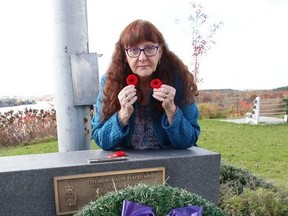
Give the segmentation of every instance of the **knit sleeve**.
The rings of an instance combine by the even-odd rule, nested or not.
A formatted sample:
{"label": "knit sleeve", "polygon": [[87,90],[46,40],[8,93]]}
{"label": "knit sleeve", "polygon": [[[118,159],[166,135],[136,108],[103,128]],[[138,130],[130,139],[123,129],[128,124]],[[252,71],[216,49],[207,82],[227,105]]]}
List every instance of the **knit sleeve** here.
{"label": "knit sleeve", "polygon": [[197,141],[200,134],[200,127],[198,123],[199,112],[197,107],[195,103],[191,104],[193,105],[185,105],[183,109],[178,108],[171,125],[169,125],[168,120],[166,115],[163,116],[162,121],[162,126],[166,131],[170,142],[172,146],[172,148],[182,149],[189,148],[193,146],[197,146]]}

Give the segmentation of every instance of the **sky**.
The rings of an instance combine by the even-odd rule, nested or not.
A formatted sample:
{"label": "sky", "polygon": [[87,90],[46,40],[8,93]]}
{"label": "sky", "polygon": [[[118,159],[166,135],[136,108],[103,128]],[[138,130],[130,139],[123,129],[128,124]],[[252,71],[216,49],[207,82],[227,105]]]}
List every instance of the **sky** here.
{"label": "sky", "polygon": [[[288,0],[199,0],[194,2],[202,4],[202,11],[208,16],[207,21],[208,25],[223,21],[223,24],[213,37],[215,43],[200,62],[200,77],[202,81],[198,83],[199,89],[221,89],[228,88],[240,90],[255,89],[271,89],[279,87],[288,86],[288,63],[287,59],[288,41],[288,26],[286,22],[288,18]],[[36,0],[10,0],[0,2],[0,22],[1,30],[0,45],[1,49],[0,74],[0,96],[37,96],[49,94],[54,94],[54,70],[53,63],[55,59],[53,51],[54,41],[54,7],[51,0],[42,1]],[[99,77],[104,73],[110,60],[116,42],[123,28],[135,19],[145,19],[151,21],[163,34],[170,49],[174,52],[190,67],[192,59],[190,24],[187,19],[191,13],[190,0],[147,0],[141,4],[134,0],[107,0],[103,1],[87,0],[87,10],[89,41],[89,52],[103,54],[98,60],[99,66]]]}

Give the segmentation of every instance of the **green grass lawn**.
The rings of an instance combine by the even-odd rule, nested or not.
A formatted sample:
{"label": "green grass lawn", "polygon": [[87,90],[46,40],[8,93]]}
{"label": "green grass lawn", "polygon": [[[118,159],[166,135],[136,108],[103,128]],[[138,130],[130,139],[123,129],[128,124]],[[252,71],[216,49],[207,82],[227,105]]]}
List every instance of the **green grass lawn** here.
{"label": "green grass lawn", "polygon": [[[0,157],[3,156],[12,156],[21,155],[36,154],[49,153],[58,152],[58,142],[56,141],[53,141],[49,142],[35,144],[27,145],[19,147],[4,148],[0,148]],[[91,141],[92,149],[98,149],[94,141]]]}
{"label": "green grass lawn", "polygon": [[21,155],[34,154],[45,153],[58,152],[58,142],[56,141],[51,141],[53,142],[48,142],[36,144],[27,145],[19,147],[1,148],[0,149],[0,156],[10,156]]}
{"label": "green grass lawn", "polygon": [[[266,180],[271,181],[279,185],[287,186],[288,172],[287,168],[288,162],[287,158],[288,152],[287,143],[288,145],[288,124],[272,125],[259,125],[239,124],[224,122],[217,120],[212,120],[200,120],[201,130],[202,130],[198,145],[203,148],[220,153],[223,160],[233,165],[250,171],[254,174]],[[57,141],[30,145],[14,148],[0,148],[0,156],[6,156],[43,153],[56,152],[58,151]],[[96,149],[96,145],[92,143],[93,148]]]}
{"label": "green grass lawn", "polygon": [[287,168],[288,162],[287,158],[288,152],[287,143],[288,145],[288,124],[268,125],[259,125],[239,124],[217,121],[219,120],[201,120],[200,122],[202,130],[199,142],[199,146],[212,151],[220,153],[223,160],[233,165],[250,171],[254,174],[266,180],[271,181],[277,184],[287,186],[288,172]]}

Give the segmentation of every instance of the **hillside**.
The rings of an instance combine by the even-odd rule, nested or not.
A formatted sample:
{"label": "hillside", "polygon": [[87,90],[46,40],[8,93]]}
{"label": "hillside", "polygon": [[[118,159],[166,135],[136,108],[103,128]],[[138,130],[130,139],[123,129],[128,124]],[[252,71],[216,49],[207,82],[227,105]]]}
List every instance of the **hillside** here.
{"label": "hillside", "polygon": [[199,95],[197,98],[198,102],[212,102],[217,103],[221,101],[230,101],[234,99],[240,101],[253,102],[253,101],[257,96],[263,98],[287,98],[288,96],[288,86],[284,87],[282,87],[274,89],[268,90],[244,90],[222,89],[215,89],[203,90],[199,90]]}

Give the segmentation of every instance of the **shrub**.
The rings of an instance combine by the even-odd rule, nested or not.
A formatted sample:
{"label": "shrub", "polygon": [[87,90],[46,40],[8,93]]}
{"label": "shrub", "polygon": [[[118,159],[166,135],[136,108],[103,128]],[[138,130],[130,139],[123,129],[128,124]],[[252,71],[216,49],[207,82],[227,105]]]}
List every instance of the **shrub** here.
{"label": "shrub", "polygon": [[226,214],[219,208],[213,204],[197,195],[189,192],[185,190],[165,185],[155,185],[149,186],[142,184],[137,184],[139,185],[127,187],[117,192],[110,192],[94,201],[88,204],[81,209],[75,216],[114,216],[121,215],[123,200],[128,200],[140,203],[151,206],[154,210],[157,216],[166,216],[171,209],[191,205],[197,205],[203,207],[203,215],[210,216],[225,216]]}
{"label": "shrub", "polygon": [[20,144],[29,143],[34,141],[38,139],[38,140],[56,138],[57,136],[57,131],[56,112],[54,109],[46,111],[47,110],[27,109],[26,107],[25,111],[21,111],[15,112],[13,110],[3,113],[5,114],[0,113],[0,147],[2,146],[6,147],[11,146],[15,146]]}
{"label": "shrub", "polygon": [[281,199],[281,195],[277,192],[274,192],[268,189],[260,188],[254,191],[250,189],[244,189],[244,192],[238,196],[233,196],[224,201],[228,204],[224,206],[224,210],[230,214],[228,215],[239,216],[243,216],[241,215],[250,216],[288,216],[288,203],[287,196],[288,198],[288,193],[286,193],[286,199]]}
{"label": "shrub", "polygon": [[238,195],[242,193],[244,190],[244,188],[248,188],[254,190],[260,187],[263,188],[271,189],[272,190],[276,190],[276,187],[272,184],[268,183],[260,178],[247,171],[237,167],[222,162],[221,164],[220,171],[221,175],[220,176],[220,184],[223,186],[228,185],[228,186],[233,193]]}
{"label": "shrub", "polygon": [[219,207],[230,215],[236,216],[241,215],[250,216],[288,216],[288,193],[286,189],[278,188],[272,184],[268,183],[247,171],[224,163],[222,163],[221,166],[219,203]]}
{"label": "shrub", "polygon": [[283,100],[285,103],[285,113],[288,114],[288,98],[284,98]]}
{"label": "shrub", "polygon": [[219,105],[211,104],[206,104],[202,103],[204,104],[198,104],[198,106],[200,113],[200,118],[203,119],[207,118],[209,119],[226,118],[231,115],[231,113],[234,111],[229,109],[224,109],[218,106]]}

